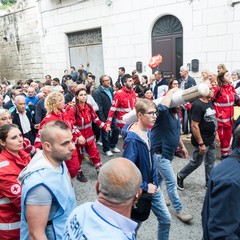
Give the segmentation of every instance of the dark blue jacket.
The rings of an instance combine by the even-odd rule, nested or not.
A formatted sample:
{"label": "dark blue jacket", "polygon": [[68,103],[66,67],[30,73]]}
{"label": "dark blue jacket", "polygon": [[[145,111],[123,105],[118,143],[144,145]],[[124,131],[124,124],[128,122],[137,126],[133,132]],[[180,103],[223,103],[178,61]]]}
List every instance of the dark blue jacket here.
{"label": "dark blue jacket", "polygon": [[[97,103],[99,108],[98,113],[99,119],[104,122],[107,120],[108,114],[110,109],[112,105],[112,103],[109,97],[102,87],[101,84],[93,93],[93,97],[96,102]],[[113,92],[111,88],[110,89],[113,98]]]}
{"label": "dark blue jacket", "polygon": [[163,157],[169,160],[173,160],[175,151],[176,150],[179,144],[180,138],[180,123],[179,116],[177,120],[176,118],[169,108],[163,105],[159,104],[158,107],[159,114],[153,127],[151,131],[151,140],[152,146],[151,148],[153,153],[157,151],[161,153]]}
{"label": "dark blue jacket", "polygon": [[236,149],[232,151],[228,158],[224,159],[221,163],[214,168],[211,174],[208,185],[208,189],[206,194],[202,212],[202,224],[203,228],[204,240],[240,240],[240,150],[236,148]]}
{"label": "dark blue jacket", "polygon": [[36,103],[35,114],[35,123],[37,124],[41,123],[41,121],[45,118],[47,110],[46,112],[46,110],[44,105],[45,99],[43,99],[45,98],[41,99]]}
{"label": "dark blue jacket", "polygon": [[[154,162],[155,161],[151,161],[152,163],[151,165],[150,163],[150,159],[151,153],[148,149],[147,145],[135,132],[127,130],[129,129],[129,127],[133,124],[128,124],[130,125],[125,125],[122,130],[124,134],[124,143],[122,157],[124,157],[130,160],[136,164],[142,175],[143,182],[141,186],[144,192],[148,190],[148,183],[152,183],[157,186],[158,186],[157,174],[156,169]],[[149,138],[150,136],[150,132],[148,132]]]}
{"label": "dark blue jacket", "polygon": [[[187,83],[185,83],[184,89],[187,89],[196,85],[196,82],[194,78],[188,75]],[[184,80],[181,78],[178,80],[179,84],[179,88],[181,86],[181,82]]]}

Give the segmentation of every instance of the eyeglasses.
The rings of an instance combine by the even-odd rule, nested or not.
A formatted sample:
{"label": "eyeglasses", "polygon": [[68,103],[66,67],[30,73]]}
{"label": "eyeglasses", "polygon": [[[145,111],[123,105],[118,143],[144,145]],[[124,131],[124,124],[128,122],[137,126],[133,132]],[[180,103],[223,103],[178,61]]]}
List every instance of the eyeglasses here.
{"label": "eyeglasses", "polygon": [[158,111],[154,112],[155,111],[144,113],[147,114],[151,117],[157,117],[158,115]]}
{"label": "eyeglasses", "polygon": [[6,117],[0,118],[0,120],[5,121],[8,119],[9,120],[13,119],[13,117],[11,115],[10,117]]}

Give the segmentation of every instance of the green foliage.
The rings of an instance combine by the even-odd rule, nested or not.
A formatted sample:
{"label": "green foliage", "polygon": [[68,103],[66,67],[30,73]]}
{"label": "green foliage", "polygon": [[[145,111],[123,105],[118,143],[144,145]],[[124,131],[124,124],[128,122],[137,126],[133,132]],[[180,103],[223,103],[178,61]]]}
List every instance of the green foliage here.
{"label": "green foliage", "polygon": [[17,2],[17,0],[0,0],[0,4],[1,3],[4,5],[11,5]]}

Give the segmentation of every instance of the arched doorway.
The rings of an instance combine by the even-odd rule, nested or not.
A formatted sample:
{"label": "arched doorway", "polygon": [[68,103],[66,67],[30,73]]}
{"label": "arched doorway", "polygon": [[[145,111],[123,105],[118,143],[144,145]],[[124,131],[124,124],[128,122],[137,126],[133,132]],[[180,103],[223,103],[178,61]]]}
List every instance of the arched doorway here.
{"label": "arched doorway", "polygon": [[153,71],[160,69],[164,71],[164,76],[168,79],[172,77],[180,78],[179,69],[181,65],[182,67],[183,61],[183,30],[182,25],[178,18],[174,16],[170,15],[166,15],[157,20],[153,27],[152,34],[152,55],[161,54],[163,58],[163,62],[157,67]]}

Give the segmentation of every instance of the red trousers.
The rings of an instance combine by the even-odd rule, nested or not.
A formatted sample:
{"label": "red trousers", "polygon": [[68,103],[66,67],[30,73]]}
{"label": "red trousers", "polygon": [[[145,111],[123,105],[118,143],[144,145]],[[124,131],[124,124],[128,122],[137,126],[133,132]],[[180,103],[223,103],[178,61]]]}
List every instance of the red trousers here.
{"label": "red trousers", "polygon": [[81,155],[80,158],[76,149],[72,152],[72,158],[70,160],[65,162],[71,177],[72,178],[74,178],[77,174],[80,166],[80,162],[83,162],[78,159],[83,157]]}
{"label": "red trousers", "polygon": [[230,151],[230,145],[232,134],[232,126],[228,126],[230,127],[218,127],[218,133],[220,141],[221,155],[227,155]]}
{"label": "red trousers", "polygon": [[87,145],[82,146],[77,144],[76,146],[79,157],[79,163],[80,165],[79,170],[81,170],[82,158],[83,149],[84,147],[87,153],[91,159],[92,162],[96,169],[100,168],[102,165],[102,164],[99,153],[97,147],[96,143],[95,141],[91,141],[93,142],[87,144]]}

